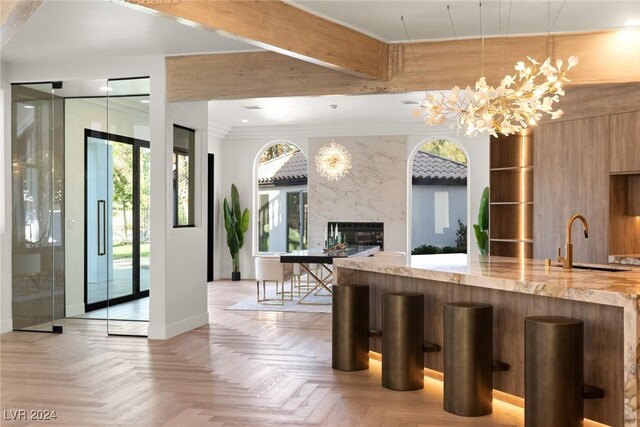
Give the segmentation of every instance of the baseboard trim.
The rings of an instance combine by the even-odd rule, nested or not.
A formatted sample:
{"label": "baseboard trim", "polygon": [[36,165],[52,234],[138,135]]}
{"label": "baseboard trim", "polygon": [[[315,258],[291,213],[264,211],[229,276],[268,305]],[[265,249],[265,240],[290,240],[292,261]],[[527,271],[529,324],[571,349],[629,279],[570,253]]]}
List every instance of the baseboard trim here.
{"label": "baseboard trim", "polygon": [[207,311],[188,318],[175,322],[169,324],[164,327],[154,327],[152,321],[149,326],[149,339],[168,339],[197,328],[208,324],[209,320],[209,315]]}
{"label": "baseboard trim", "polygon": [[0,322],[0,334],[4,334],[5,333],[10,332],[13,330],[12,319],[5,319]]}
{"label": "baseboard trim", "polygon": [[81,315],[85,313],[85,307],[84,303],[79,303],[81,304],[68,305],[66,306],[65,310],[65,317],[72,317]]}

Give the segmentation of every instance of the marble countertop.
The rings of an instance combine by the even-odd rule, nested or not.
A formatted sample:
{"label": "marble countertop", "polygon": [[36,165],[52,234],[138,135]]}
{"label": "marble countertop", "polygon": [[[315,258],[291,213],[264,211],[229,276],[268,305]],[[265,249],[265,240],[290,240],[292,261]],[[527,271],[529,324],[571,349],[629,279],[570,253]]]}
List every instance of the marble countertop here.
{"label": "marble countertop", "polygon": [[608,259],[609,263],[621,264],[633,266],[640,266],[640,254],[627,254],[623,255],[610,255]]}
{"label": "marble countertop", "polygon": [[334,266],[394,275],[453,283],[570,299],[621,305],[621,300],[637,299],[640,294],[640,269],[631,269],[627,271],[612,272],[588,270],[565,270],[561,267],[546,267],[543,260],[524,259],[490,256],[468,256],[463,254],[444,256],[412,256],[410,261],[400,258],[379,257],[339,259],[334,262]]}

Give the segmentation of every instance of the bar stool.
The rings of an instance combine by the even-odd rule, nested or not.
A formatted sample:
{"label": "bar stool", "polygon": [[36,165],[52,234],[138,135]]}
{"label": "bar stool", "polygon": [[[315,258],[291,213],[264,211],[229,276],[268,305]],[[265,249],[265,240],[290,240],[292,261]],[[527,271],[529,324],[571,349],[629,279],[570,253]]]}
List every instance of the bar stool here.
{"label": "bar stool", "polygon": [[369,286],[357,284],[341,284],[332,287],[332,367],[337,370],[348,371],[354,371],[365,370],[369,368]]}
{"label": "bar stool", "polygon": [[578,319],[554,316],[525,317],[525,427],[563,427],[582,426],[583,414],[583,322]]}
{"label": "bar stool", "polygon": [[444,328],[444,410],[457,415],[470,417],[492,414],[493,364],[492,360],[493,346],[493,306],[486,304],[463,302],[451,302],[443,304]]}
{"label": "bar stool", "polygon": [[418,390],[424,387],[423,377],[424,327],[424,295],[417,293],[410,294],[406,293],[386,293],[383,297],[382,369],[382,386],[394,390],[401,391]]}

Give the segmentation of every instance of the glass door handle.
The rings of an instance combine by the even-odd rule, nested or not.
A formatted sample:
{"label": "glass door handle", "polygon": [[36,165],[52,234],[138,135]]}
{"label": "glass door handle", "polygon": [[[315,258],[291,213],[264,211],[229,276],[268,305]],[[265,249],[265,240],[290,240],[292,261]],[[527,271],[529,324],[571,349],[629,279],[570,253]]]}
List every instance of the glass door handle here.
{"label": "glass door handle", "polygon": [[98,256],[102,256],[106,255],[106,200],[97,200],[97,234],[98,252]]}

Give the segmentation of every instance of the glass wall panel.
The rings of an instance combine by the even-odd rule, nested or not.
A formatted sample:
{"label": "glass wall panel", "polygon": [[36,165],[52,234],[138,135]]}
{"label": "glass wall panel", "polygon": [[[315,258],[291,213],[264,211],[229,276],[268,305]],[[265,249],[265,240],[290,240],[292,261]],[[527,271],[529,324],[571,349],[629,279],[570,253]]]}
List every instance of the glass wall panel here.
{"label": "glass wall panel", "polygon": [[149,148],[140,147],[140,206],[140,229],[139,233],[140,239],[140,290],[143,291],[149,290],[150,256],[150,152]]}
{"label": "glass wall panel", "polygon": [[106,214],[108,272],[107,330],[110,335],[146,336],[148,331],[150,236],[149,230],[150,180],[149,78],[144,78],[109,80],[107,86],[108,124],[108,156],[101,161],[103,167],[112,178],[107,194],[111,204]]}
{"label": "glass wall panel", "polygon": [[63,100],[54,93],[59,84],[44,83],[38,84],[12,85],[12,219],[13,223],[12,240],[12,294],[13,328],[19,330],[53,331],[55,320],[64,318],[64,284],[65,280],[64,257],[64,181]]}

